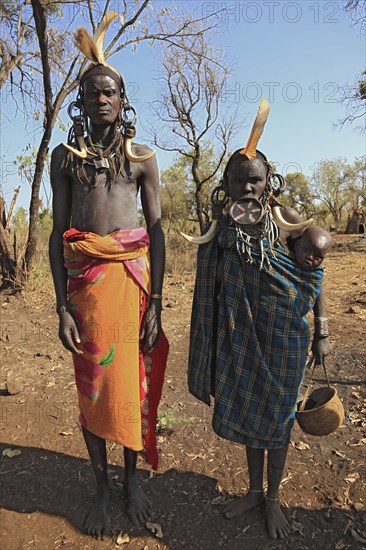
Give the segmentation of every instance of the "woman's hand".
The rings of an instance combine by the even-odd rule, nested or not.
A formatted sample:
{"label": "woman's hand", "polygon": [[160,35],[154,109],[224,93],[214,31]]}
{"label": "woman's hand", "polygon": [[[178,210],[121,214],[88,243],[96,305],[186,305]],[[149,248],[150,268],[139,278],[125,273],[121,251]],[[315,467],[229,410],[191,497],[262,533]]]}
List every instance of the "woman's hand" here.
{"label": "woman's hand", "polygon": [[328,337],[318,338],[315,335],[312,343],[311,350],[314,356],[315,360],[315,364],[322,364],[324,359],[332,350],[332,345]]}

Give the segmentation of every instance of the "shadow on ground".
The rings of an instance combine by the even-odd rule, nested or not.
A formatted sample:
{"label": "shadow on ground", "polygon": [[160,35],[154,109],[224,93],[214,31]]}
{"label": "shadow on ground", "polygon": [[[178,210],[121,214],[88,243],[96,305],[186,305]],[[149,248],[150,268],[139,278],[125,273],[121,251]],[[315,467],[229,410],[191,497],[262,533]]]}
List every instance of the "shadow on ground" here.
{"label": "shadow on ground", "polygon": [[[362,548],[361,544],[352,539],[350,531],[350,512],[337,509],[312,510],[294,507],[287,509],[287,515],[293,522],[293,532],[287,541],[270,541],[266,535],[263,510],[256,509],[243,516],[229,521],[222,516],[223,503],[228,497],[223,493],[217,493],[217,481],[213,478],[200,474],[171,469],[150,479],[147,470],[140,470],[140,482],[153,502],[155,515],[151,520],[161,524],[164,534],[163,540],[154,539],[143,526],[134,528],[126,517],[122,486],[123,468],[111,465],[109,471],[113,492],[111,504],[111,524],[115,536],[100,543],[83,534],[83,520],[93,498],[93,478],[89,461],[61,453],[39,448],[16,446],[22,453],[12,458],[1,456],[2,462],[1,507],[14,513],[14,527],[9,521],[2,527],[1,548],[5,550],[27,548],[33,545],[45,550],[49,548],[114,548],[117,533],[122,530],[130,535],[130,543],[125,547],[131,550],[137,549],[212,550],[218,549],[245,550],[279,548],[284,549],[337,548]],[[42,531],[32,533],[28,526],[27,538],[31,541],[25,541],[23,530],[15,527],[21,525],[22,520],[31,519],[33,513],[42,513],[42,520],[35,524]],[[52,516],[63,518],[63,532],[52,532],[52,527],[49,523]],[[361,531],[365,528],[366,522],[365,514],[355,512],[352,517],[352,524],[358,523]],[[14,444],[0,446],[0,454],[6,448],[14,448]]]}

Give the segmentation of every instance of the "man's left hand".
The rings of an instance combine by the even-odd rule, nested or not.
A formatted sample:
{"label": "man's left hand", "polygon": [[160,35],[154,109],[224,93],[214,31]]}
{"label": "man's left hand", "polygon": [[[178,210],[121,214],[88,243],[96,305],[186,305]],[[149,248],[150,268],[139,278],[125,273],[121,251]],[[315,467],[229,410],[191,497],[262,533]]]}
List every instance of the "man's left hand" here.
{"label": "man's left hand", "polygon": [[151,352],[155,342],[158,338],[160,334],[161,330],[161,313],[162,307],[161,300],[156,299],[152,299],[144,315],[141,327],[140,334],[140,339],[142,342],[142,346],[143,352],[147,353]]}

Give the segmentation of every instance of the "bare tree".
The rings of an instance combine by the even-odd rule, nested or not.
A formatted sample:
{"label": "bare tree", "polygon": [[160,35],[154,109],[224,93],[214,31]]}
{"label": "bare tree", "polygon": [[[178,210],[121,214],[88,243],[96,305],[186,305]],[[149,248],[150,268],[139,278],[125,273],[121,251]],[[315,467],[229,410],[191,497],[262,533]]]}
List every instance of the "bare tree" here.
{"label": "bare tree", "polygon": [[[351,124],[362,121],[366,114],[366,71],[362,71],[360,76],[356,77],[353,84],[344,84],[340,90],[341,95],[340,102],[346,106],[346,115],[337,121],[334,126],[342,128],[346,124]],[[361,33],[363,33],[366,25],[366,5],[365,0],[344,0],[344,10],[349,14],[353,25],[359,25],[361,28]],[[362,133],[365,132],[365,123],[355,128]]]}
{"label": "bare tree", "polygon": [[[340,102],[344,104],[346,108],[346,115],[337,122],[334,126],[342,128],[345,124],[352,124],[359,121],[361,122],[366,114],[366,71],[363,71],[360,77],[351,85],[342,85]],[[365,125],[362,124],[356,128],[361,132],[365,132]]]}
{"label": "bare tree", "polygon": [[[13,100],[18,108],[22,108],[25,115],[31,114],[34,120],[39,116],[42,109],[42,95],[39,84],[42,79],[42,71],[41,56],[32,7],[30,0],[0,0],[0,19],[1,27],[0,50],[1,57],[0,72],[0,90]],[[64,28],[52,26],[48,29],[48,43],[50,64],[53,70],[63,72],[63,64],[68,62],[70,57],[75,57],[74,49],[69,47],[65,38],[70,34],[67,23]],[[59,22],[63,7],[68,3],[64,0],[49,0],[43,3],[45,16]],[[76,0],[72,3],[77,6],[82,4],[82,0]],[[7,85],[5,91],[2,89]],[[19,97],[21,102],[19,106]]]}
{"label": "bare tree", "polygon": [[0,91],[9,79],[9,90],[11,94],[14,89],[20,87],[24,90],[30,89],[33,85],[30,73],[39,69],[37,65],[37,60],[39,59],[38,52],[33,49],[36,37],[32,22],[33,18],[27,7],[27,1],[16,2],[0,0],[0,19],[2,31],[0,41],[0,52],[1,56],[0,75]]}
{"label": "bare tree", "polygon": [[[60,110],[69,94],[79,86],[80,77],[84,64],[74,50],[71,57],[63,45],[72,43],[68,29],[58,33],[57,26],[49,27],[50,6],[59,9],[68,2],[64,0],[31,0],[32,10],[32,20],[27,19],[27,23],[37,39],[41,66],[33,69],[40,78],[43,90],[43,132],[36,157],[29,211],[29,231],[25,256],[27,272],[31,271],[36,248],[36,229],[40,204],[40,190],[47,153],[54,126],[58,119]],[[106,50],[106,58],[128,46],[132,46],[144,41],[151,43],[163,41],[173,45],[183,36],[193,34],[194,19],[188,14],[184,14],[180,17],[170,17],[170,7],[164,8],[151,18],[151,0],[137,0],[133,3],[124,0],[121,4],[121,14],[124,18],[124,24],[115,34]],[[71,3],[83,7],[89,19],[89,25],[95,30],[99,21],[110,8],[110,0],[100,3],[93,3],[89,1]],[[11,81],[15,66],[6,73]],[[2,2],[6,4],[13,5],[13,2]],[[18,19],[17,26],[23,23]],[[34,51],[34,42],[32,42],[32,51]],[[20,58],[18,66],[22,66]],[[30,4],[25,0],[24,5]]]}
{"label": "bare tree", "polygon": [[[161,98],[152,105],[157,118],[160,122],[159,127],[151,125],[150,129],[155,145],[163,150],[176,152],[188,159],[195,188],[195,196],[198,219],[202,230],[205,223],[203,196],[204,185],[215,177],[228,150],[228,145],[235,129],[234,116],[223,117],[220,112],[222,95],[229,75],[229,68],[227,67],[221,51],[209,44],[206,34],[198,27],[194,35],[181,38],[176,46],[164,46],[162,62],[163,70],[159,77],[161,84]],[[220,144],[218,154],[207,163],[203,153],[212,137]]]}
{"label": "bare tree", "polygon": [[364,26],[366,22],[365,0],[346,0],[344,8],[346,12],[350,14],[352,23],[358,25]]}
{"label": "bare tree", "polygon": [[13,191],[13,196],[7,212],[4,197],[0,194],[0,249],[2,252],[0,259],[0,265],[2,276],[2,280],[1,289],[5,288],[17,286],[22,282],[21,275],[23,274],[18,261],[16,232],[11,230],[11,225],[12,217],[15,205],[20,190],[20,186]]}

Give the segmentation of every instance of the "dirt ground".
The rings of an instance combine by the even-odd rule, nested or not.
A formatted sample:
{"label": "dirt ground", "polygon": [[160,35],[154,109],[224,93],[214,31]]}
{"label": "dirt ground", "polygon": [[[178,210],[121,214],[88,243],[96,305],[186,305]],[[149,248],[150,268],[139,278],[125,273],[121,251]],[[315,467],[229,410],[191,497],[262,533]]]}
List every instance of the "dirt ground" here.
{"label": "dirt ground", "polygon": [[[366,240],[355,236],[339,235],[326,263],[325,281],[333,351],[327,361],[330,378],[342,399],[346,415],[345,423],[332,435],[317,438],[305,434],[295,423],[281,491],[285,512],[292,524],[292,533],[287,541],[271,541],[266,533],[263,509],[257,509],[230,521],[222,516],[224,502],[244,493],[248,485],[244,447],[219,439],[211,429],[211,410],[188,394],[186,378],[190,312],[194,279],[168,276],[165,281],[163,321],[171,348],[160,412],[160,471],[152,477],[143,462],[139,461],[140,481],[155,506],[152,521],[161,524],[164,538],[156,538],[145,526],[133,527],[126,517],[121,481],[123,477],[122,447],[108,443],[109,469],[112,487],[112,536],[98,542],[83,534],[83,520],[93,497],[93,476],[78,422],[77,402],[71,358],[58,341],[52,283],[21,296],[0,295],[1,321],[0,431],[1,505],[1,550],[127,548],[131,550],[302,549],[333,549],[366,548],[366,475],[365,460],[366,438],[365,345],[366,305]],[[7,395],[5,383],[18,383],[20,392],[15,395]],[[128,534],[129,542],[119,546],[116,539],[121,532]],[[315,380],[323,385],[324,377],[320,368]],[[4,449],[19,451],[13,457],[10,452]]]}

